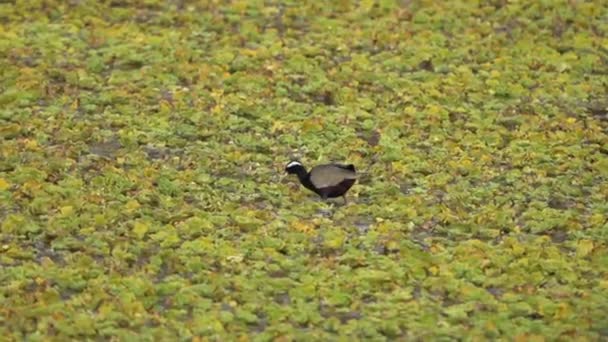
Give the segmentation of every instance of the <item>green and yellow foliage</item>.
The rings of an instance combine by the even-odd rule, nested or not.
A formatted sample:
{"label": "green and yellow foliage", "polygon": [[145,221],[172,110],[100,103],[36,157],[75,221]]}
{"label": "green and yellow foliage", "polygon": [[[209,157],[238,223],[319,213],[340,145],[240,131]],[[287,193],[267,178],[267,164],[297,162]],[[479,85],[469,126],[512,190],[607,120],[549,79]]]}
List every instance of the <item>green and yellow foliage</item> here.
{"label": "green and yellow foliage", "polygon": [[[14,0],[0,2],[0,336],[10,341],[122,340],[264,341],[399,340],[606,340],[608,334],[608,7],[603,1],[462,1],[390,0],[368,1]],[[350,204],[324,203],[283,174],[283,166],[293,156],[309,165],[329,161],[349,161],[362,171],[359,183],[349,192]]]}

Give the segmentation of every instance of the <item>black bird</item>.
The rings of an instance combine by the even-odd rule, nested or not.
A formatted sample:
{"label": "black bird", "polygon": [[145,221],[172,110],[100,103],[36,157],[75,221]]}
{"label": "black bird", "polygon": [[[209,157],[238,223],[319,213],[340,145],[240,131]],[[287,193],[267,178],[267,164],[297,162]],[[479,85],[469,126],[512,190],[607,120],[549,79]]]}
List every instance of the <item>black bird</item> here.
{"label": "black bird", "polygon": [[287,164],[285,169],[288,174],[296,174],[301,184],[308,189],[316,193],[324,199],[338,197],[342,196],[346,205],[347,202],[345,194],[353,185],[356,181],[357,177],[354,165],[350,164],[327,164],[315,166],[308,172],[302,164],[298,161],[292,161]]}

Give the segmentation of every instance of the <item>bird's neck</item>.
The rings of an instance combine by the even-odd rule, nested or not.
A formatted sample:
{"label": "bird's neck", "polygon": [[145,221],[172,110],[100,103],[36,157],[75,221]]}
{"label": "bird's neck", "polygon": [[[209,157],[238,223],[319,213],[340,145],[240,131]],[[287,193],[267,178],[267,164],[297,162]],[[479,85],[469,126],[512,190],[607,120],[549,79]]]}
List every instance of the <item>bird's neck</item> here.
{"label": "bird's neck", "polygon": [[295,170],[296,172],[296,174],[300,181],[302,182],[306,179],[308,178],[308,173],[304,167],[300,166]]}
{"label": "bird's neck", "polygon": [[314,187],[310,179],[310,176],[304,167],[300,167],[296,170],[296,174],[301,184],[306,188],[314,190]]}

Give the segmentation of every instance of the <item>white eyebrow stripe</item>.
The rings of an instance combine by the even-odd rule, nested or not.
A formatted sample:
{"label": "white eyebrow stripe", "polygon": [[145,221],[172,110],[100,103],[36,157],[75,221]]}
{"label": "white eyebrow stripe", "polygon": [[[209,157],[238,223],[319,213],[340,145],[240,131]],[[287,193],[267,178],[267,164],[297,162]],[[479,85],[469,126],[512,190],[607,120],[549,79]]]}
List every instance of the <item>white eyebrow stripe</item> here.
{"label": "white eyebrow stripe", "polygon": [[288,163],[287,168],[289,168],[297,165],[302,166],[302,164],[300,162],[296,161],[290,161],[292,162]]}

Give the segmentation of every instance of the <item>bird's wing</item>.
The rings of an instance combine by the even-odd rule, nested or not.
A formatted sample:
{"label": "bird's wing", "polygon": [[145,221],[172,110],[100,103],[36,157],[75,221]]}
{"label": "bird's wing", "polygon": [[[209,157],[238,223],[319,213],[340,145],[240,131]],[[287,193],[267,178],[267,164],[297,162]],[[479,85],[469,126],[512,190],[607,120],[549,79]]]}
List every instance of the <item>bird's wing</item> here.
{"label": "bird's wing", "polygon": [[326,165],[320,165],[313,168],[310,172],[310,180],[316,188],[323,188],[337,185],[343,181],[349,179],[356,179],[357,177],[356,173],[352,170],[346,167],[328,164]]}

